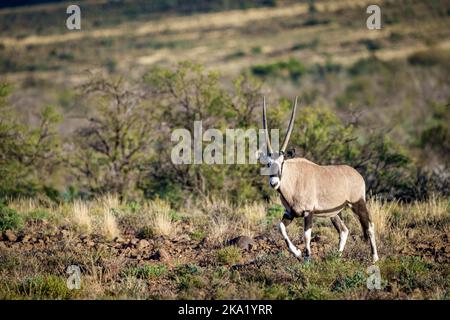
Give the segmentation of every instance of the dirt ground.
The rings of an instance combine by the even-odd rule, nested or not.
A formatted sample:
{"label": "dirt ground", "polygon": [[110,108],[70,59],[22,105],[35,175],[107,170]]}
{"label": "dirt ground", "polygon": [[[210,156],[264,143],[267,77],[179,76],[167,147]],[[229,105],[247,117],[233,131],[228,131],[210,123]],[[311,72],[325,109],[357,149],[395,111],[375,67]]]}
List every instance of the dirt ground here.
{"label": "dirt ground", "polygon": [[[3,288],[0,295],[12,298],[187,298],[266,298],[273,299],[310,298],[314,299],[331,298],[381,299],[448,298],[448,279],[450,255],[449,234],[445,228],[426,233],[427,226],[410,225],[405,232],[406,240],[401,246],[395,248],[379,241],[381,275],[384,279],[382,290],[368,290],[365,286],[364,269],[371,265],[368,244],[362,239],[360,230],[353,230],[342,258],[335,253],[338,237],[329,226],[320,226],[312,240],[313,261],[309,262],[298,261],[288,252],[285,244],[273,224],[265,232],[252,238],[243,236],[219,245],[210,242],[208,237],[193,237],[193,225],[188,221],[178,221],[179,235],[170,239],[164,237],[144,238],[135,230],[128,230],[110,242],[100,236],[75,233],[67,226],[55,227],[45,221],[34,222],[18,233],[5,232],[0,240],[0,277]],[[42,291],[38,285],[29,285],[25,291],[24,279],[36,279],[36,275],[57,275],[63,283],[68,265],[79,265],[82,276],[82,289],[74,292],[58,289],[55,296],[52,287]],[[324,278],[331,276],[331,287],[326,288],[326,283],[314,283],[314,279],[324,272],[329,274]],[[348,283],[342,288],[335,288],[343,278]],[[303,245],[300,238],[294,243],[303,249]],[[232,246],[238,249],[226,251]]]}

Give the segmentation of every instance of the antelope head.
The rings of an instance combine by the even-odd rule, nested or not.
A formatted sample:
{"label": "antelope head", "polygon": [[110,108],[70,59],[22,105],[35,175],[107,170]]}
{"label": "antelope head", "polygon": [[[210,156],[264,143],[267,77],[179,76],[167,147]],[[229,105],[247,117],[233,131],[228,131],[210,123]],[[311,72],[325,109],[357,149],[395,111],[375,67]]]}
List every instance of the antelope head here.
{"label": "antelope head", "polygon": [[296,97],[294,105],[288,127],[282,146],[279,152],[274,152],[270,142],[269,131],[267,123],[266,101],[264,96],[263,105],[263,128],[265,132],[265,137],[267,148],[267,154],[266,159],[270,174],[269,175],[269,182],[270,186],[276,190],[280,187],[283,170],[283,165],[285,158],[285,154],[286,150],[293,128],[294,120],[296,112],[297,104],[297,97]]}

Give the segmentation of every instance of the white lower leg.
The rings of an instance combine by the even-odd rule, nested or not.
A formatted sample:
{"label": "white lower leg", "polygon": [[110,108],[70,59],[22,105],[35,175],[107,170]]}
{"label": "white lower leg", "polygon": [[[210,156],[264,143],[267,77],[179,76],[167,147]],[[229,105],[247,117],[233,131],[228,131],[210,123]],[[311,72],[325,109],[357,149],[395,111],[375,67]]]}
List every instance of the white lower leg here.
{"label": "white lower leg", "polygon": [[377,252],[375,236],[375,227],[373,222],[370,222],[369,224],[368,233],[372,250],[372,254],[373,262],[375,262],[379,260],[379,258]]}
{"label": "white lower leg", "polygon": [[344,227],[345,228],[344,230],[340,232],[339,250],[339,252],[341,252],[343,251],[348,237],[349,231],[346,227]]}
{"label": "white lower leg", "polygon": [[279,225],[279,229],[284,239],[288,245],[289,250],[298,258],[301,257],[301,253],[290,240],[288,236],[286,231],[286,227],[283,222],[280,222]]}
{"label": "white lower leg", "polygon": [[311,255],[311,249],[310,245],[311,241],[311,233],[312,229],[310,228],[304,232],[304,237],[306,249],[306,253],[308,257],[309,256]]}

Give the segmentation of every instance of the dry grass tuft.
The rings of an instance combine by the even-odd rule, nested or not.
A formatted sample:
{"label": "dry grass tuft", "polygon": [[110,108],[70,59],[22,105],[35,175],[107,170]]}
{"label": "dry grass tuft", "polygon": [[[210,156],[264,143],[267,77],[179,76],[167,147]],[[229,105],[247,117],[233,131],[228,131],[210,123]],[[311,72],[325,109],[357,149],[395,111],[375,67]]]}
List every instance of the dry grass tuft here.
{"label": "dry grass tuft", "polygon": [[89,208],[87,203],[80,200],[76,200],[73,204],[71,212],[71,220],[75,225],[77,228],[84,232],[90,233],[92,230],[93,225],[91,216],[89,214]]}
{"label": "dry grass tuft", "polygon": [[24,213],[26,214],[30,212],[35,211],[39,206],[37,199],[29,198],[18,198],[16,199],[11,200],[8,202],[8,206],[13,209],[20,213]]}
{"label": "dry grass tuft", "polygon": [[117,194],[110,194],[108,193],[96,199],[96,202],[101,205],[101,207],[105,210],[116,210],[120,207],[121,203]]}
{"label": "dry grass tuft", "polygon": [[157,199],[150,202],[146,203],[144,207],[144,211],[147,215],[147,221],[146,225],[154,236],[160,236],[173,237],[177,232],[176,224],[172,221],[171,208],[169,203],[161,199]]}
{"label": "dry grass tuft", "polygon": [[210,223],[208,227],[208,237],[210,241],[214,244],[221,244],[225,243],[226,240],[228,240],[230,228],[229,221],[225,215],[221,215],[219,214],[217,215],[213,215],[210,219]]}
{"label": "dry grass tuft", "polygon": [[420,223],[426,221],[431,222],[435,224],[442,221],[450,216],[450,202],[447,200],[433,196],[425,202],[421,202],[415,201],[411,207],[410,214],[410,223]]}
{"label": "dry grass tuft", "polygon": [[238,209],[237,213],[244,218],[245,221],[254,226],[258,226],[259,225],[265,220],[266,216],[266,209],[264,205],[264,204],[256,202],[253,203],[244,205]]}
{"label": "dry grass tuft", "polygon": [[212,197],[214,198],[209,198],[203,201],[200,205],[200,206],[205,213],[209,215],[219,214],[228,215],[232,215],[235,209],[235,206],[226,198],[222,198]]}
{"label": "dry grass tuft", "polygon": [[106,207],[105,207],[103,216],[103,220],[101,226],[101,230],[102,234],[105,238],[109,240],[114,239],[114,238],[119,236],[120,234],[116,219],[112,211]]}
{"label": "dry grass tuft", "polygon": [[371,215],[372,220],[375,225],[375,231],[378,238],[379,238],[384,234],[388,234],[390,226],[390,222],[393,212],[398,209],[399,205],[398,202],[394,201],[390,202],[386,202],[376,198],[370,198],[367,202],[367,206],[369,211]]}

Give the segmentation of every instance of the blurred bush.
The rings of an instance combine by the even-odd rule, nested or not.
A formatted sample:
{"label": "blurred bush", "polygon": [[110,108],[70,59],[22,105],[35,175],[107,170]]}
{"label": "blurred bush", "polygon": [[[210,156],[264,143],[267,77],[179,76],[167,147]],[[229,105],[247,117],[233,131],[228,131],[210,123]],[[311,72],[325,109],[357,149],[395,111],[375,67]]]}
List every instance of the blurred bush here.
{"label": "blurred bush", "polygon": [[[50,108],[44,108],[39,115],[40,125],[32,129],[22,124],[6,102],[10,89],[7,85],[0,86],[0,137],[1,141],[0,170],[1,194],[5,196],[32,196],[39,192],[56,201],[72,201],[78,197],[93,197],[105,193],[114,193],[127,200],[138,200],[143,197],[165,199],[177,207],[189,202],[211,197],[220,197],[239,203],[269,198],[273,193],[268,186],[267,179],[259,173],[260,165],[246,164],[235,165],[173,164],[171,158],[172,147],[171,134],[174,129],[185,128],[194,138],[194,121],[202,120],[203,133],[211,127],[225,132],[226,128],[242,129],[259,128],[261,121],[262,83],[249,74],[243,74],[234,79],[231,86],[217,73],[192,62],[181,62],[174,68],[154,68],[145,75],[142,82],[132,84],[120,79],[94,76],[80,88],[83,95],[73,95],[76,103],[88,106],[77,131],[65,140],[64,152],[60,154],[55,125],[60,117]],[[406,200],[427,198],[434,193],[448,194],[448,133],[448,108],[441,105],[433,106],[433,112],[420,131],[417,147],[429,149],[444,160],[444,167],[428,166],[413,157],[413,153],[395,142],[384,129],[367,129],[356,120],[348,121],[326,106],[300,107],[289,148],[296,149],[296,154],[319,164],[347,164],[353,166],[364,176],[369,194]],[[357,77],[348,86],[343,96],[338,97],[344,105],[363,96],[369,106],[371,101],[370,88],[366,76],[375,73],[391,74],[396,66],[371,58],[359,61],[348,70]],[[253,69],[256,74],[286,74],[294,78],[306,72],[319,75],[340,71],[341,67],[328,61],[324,66],[317,65],[307,71],[297,59]],[[292,101],[271,99],[268,114],[270,128],[279,128],[282,137],[292,105]],[[64,193],[42,183],[43,178],[56,166],[69,173],[73,179]],[[250,151],[246,145],[245,151],[247,164]],[[210,143],[202,142],[203,149]]]}
{"label": "blurred bush", "polygon": [[37,126],[31,127],[27,124],[20,121],[20,117],[16,111],[7,103],[7,98],[11,91],[11,87],[6,84],[0,84],[0,197],[23,195],[31,196],[44,189],[47,175],[54,170],[59,160],[59,139],[57,135],[56,125],[60,120],[60,116],[51,105],[44,108],[37,114],[38,122]]}
{"label": "blurred bush", "polygon": [[417,52],[409,56],[408,62],[413,65],[417,65],[427,67],[432,66],[436,66],[438,65],[447,69],[448,71],[450,68],[450,60],[449,58],[450,54],[450,50],[446,49],[436,49],[434,48],[426,50]]}

